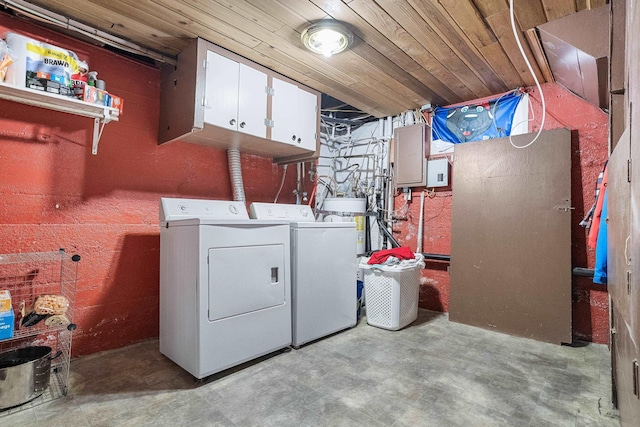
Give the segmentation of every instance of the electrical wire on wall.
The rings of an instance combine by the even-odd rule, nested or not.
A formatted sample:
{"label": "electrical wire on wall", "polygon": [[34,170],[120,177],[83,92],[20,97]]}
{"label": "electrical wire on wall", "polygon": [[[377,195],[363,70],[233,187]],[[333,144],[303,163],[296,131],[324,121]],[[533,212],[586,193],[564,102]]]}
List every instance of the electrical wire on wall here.
{"label": "electrical wire on wall", "polygon": [[[354,154],[346,155],[346,158],[342,158],[339,152],[331,156],[327,156],[323,157],[331,163],[318,166],[330,168],[331,170],[328,174],[323,176],[330,178],[330,181],[334,183],[334,190],[329,189],[335,196],[352,197],[358,197],[367,192],[364,189],[372,179],[371,175],[375,175],[376,172],[375,167],[377,155],[372,153],[362,154]],[[327,186],[322,181],[321,184]],[[354,159],[358,160],[357,163]]]}
{"label": "electrical wire on wall", "polygon": [[[379,119],[374,122],[349,126],[348,120],[344,120],[329,118],[324,121],[324,115],[321,124],[321,153],[318,159],[316,180],[317,188],[314,194],[316,211],[321,215],[329,212],[323,212],[324,200],[329,197],[344,197],[365,199],[367,215],[365,222],[369,221],[371,215],[380,218],[387,216],[388,191],[392,189],[389,159],[389,149],[392,120],[401,120],[400,116],[393,118]],[[367,250],[384,247],[389,238],[382,238],[384,229],[375,234],[379,227],[371,227],[365,223]],[[409,111],[403,115],[412,115],[407,121],[416,120],[413,112]]]}
{"label": "electrical wire on wall", "polygon": [[[343,124],[326,121],[322,125],[321,150],[317,167],[320,172],[317,178],[318,187],[315,193],[316,208],[321,214],[324,200],[328,197],[353,197],[366,198],[368,216],[376,216],[380,234],[372,236],[374,243],[377,237],[379,244],[378,248],[384,248],[390,242],[394,245],[392,225],[399,215],[394,209],[394,191],[392,165],[389,158],[390,142],[394,127],[423,123],[431,128],[430,117],[421,109],[407,111],[397,116],[382,119],[376,124],[369,123],[367,127],[363,127],[356,130],[350,129]],[[451,198],[451,192],[437,192],[433,189],[425,189],[424,196],[429,201],[439,198],[442,202],[438,209],[432,206],[426,211],[430,213],[425,222],[442,215],[446,206],[446,198]],[[408,204],[399,208],[404,209],[406,218],[411,216]],[[450,164],[453,160],[450,156],[444,156]],[[370,249],[376,249],[375,242]],[[375,233],[372,226],[369,230]]]}
{"label": "electrical wire on wall", "polygon": [[[515,23],[514,10],[514,0],[510,0],[510,20],[513,34],[521,54],[535,82],[537,88],[540,94],[542,106],[542,112],[541,123],[535,137],[527,144],[519,146],[514,143],[510,134],[509,136],[509,140],[512,146],[516,148],[526,148],[532,145],[538,138],[543,130],[546,118],[546,107],[545,98],[538,79],[522,46]],[[515,127],[521,124],[523,122],[520,122],[512,126]],[[525,122],[529,122],[533,120],[533,118],[525,121]]]}
{"label": "electrical wire on wall", "polygon": [[330,154],[319,157],[331,160],[331,165],[319,164],[318,167],[330,167],[334,180],[338,184],[351,184],[346,187],[342,185],[342,194],[354,197],[357,192],[357,184],[361,181],[368,181],[372,178],[368,174],[374,170],[379,157],[384,152],[380,145],[384,140],[375,136],[379,125],[378,121],[369,134],[364,135],[360,138],[354,138],[351,133],[353,129],[343,129],[343,135],[335,135],[335,128],[340,125],[325,123],[321,143]]}
{"label": "electrical wire on wall", "polygon": [[288,165],[284,165],[283,168],[283,173],[280,186],[276,195],[274,199],[274,203],[277,203],[279,196],[283,188],[285,180],[287,169]]}

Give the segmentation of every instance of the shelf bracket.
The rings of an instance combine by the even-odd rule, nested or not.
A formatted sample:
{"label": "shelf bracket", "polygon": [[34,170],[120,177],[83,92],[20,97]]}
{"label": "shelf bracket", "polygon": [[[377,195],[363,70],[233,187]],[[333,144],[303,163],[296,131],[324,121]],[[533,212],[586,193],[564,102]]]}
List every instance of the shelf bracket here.
{"label": "shelf bracket", "polygon": [[[105,107],[104,111],[103,118],[97,118],[99,117],[94,118],[94,122],[92,144],[92,154],[97,156],[99,142],[105,125],[111,121],[111,117],[109,109]],[[99,124],[102,123],[102,126]]]}
{"label": "shelf bracket", "polygon": [[100,134],[99,130],[100,126],[100,119],[98,118],[94,118],[93,136],[92,141],[92,153],[93,155],[97,155],[98,146],[99,142]]}

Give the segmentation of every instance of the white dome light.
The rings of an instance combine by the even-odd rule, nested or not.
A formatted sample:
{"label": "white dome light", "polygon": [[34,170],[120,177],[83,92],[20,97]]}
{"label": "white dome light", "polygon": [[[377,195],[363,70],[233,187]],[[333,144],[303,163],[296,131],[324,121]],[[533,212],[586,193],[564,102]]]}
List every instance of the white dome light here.
{"label": "white dome light", "polygon": [[353,41],[353,35],[347,27],[338,21],[330,20],[322,20],[311,25],[304,30],[301,35],[302,42],[306,48],[315,53],[321,54],[327,57],[345,50],[350,46]]}

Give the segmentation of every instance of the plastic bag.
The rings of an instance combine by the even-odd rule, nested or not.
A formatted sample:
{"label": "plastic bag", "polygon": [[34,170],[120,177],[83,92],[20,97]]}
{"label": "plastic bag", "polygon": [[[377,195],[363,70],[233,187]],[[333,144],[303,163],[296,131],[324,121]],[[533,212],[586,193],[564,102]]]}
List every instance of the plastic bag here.
{"label": "plastic bag", "polygon": [[9,67],[14,61],[15,57],[9,48],[4,40],[0,39],[0,82],[4,82],[7,71]]}
{"label": "plastic bag", "polygon": [[69,302],[67,298],[61,295],[42,295],[35,300],[34,307],[34,313],[41,315],[58,315],[65,314],[69,306]]}

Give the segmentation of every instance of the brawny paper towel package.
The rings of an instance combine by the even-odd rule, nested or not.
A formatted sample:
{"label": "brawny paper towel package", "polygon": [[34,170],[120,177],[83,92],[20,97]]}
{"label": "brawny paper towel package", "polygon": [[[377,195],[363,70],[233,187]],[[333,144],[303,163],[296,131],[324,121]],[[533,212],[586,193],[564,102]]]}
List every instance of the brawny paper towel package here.
{"label": "brawny paper towel package", "polygon": [[7,71],[5,82],[15,85],[62,95],[72,95],[71,75],[78,71],[78,58],[74,52],[49,44],[45,43],[14,33],[7,33],[6,40],[8,46],[17,58]]}

